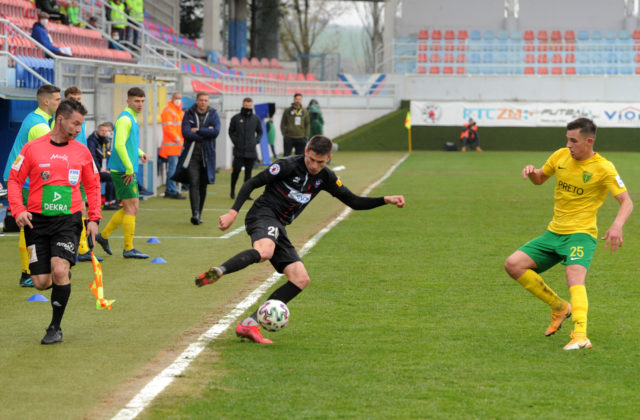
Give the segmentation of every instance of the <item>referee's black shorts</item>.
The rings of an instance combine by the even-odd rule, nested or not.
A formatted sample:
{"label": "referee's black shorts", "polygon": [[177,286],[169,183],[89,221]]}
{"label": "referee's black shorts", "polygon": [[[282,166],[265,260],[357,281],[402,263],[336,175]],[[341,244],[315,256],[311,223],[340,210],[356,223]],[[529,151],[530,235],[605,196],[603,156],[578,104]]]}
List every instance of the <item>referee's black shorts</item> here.
{"label": "referee's black shorts", "polygon": [[253,206],[248,213],[245,220],[245,228],[253,243],[260,239],[268,238],[272,240],[276,245],[273,256],[270,261],[277,272],[282,273],[286,266],[297,261],[301,261],[301,259],[288,237],[284,226],[273,213],[269,208],[258,208]]}
{"label": "referee's black shorts", "polygon": [[31,222],[33,229],[26,226],[24,230],[29,257],[29,268],[32,275],[46,274],[51,273],[51,257],[59,257],[68,260],[73,267],[75,264],[78,244],[82,229],[82,213],[78,212],[70,215],[50,216],[46,216],[36,213],[32,213],[32,218]]}

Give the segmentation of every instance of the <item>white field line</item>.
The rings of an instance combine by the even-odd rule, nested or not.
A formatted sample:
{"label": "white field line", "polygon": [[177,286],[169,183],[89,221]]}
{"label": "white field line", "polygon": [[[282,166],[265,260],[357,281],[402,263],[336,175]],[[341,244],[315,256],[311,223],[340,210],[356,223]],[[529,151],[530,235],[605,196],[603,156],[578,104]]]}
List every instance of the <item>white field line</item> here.
{"label": "white field line", "polygon": [[[136,418],[174,379],[182,374],[193,360],[205,349],[208,344],[214,340],[228,328],[249,308],[255,304],[258,300],[282,275],[275,272],[252,292],[231,311],[204,333],[181,354],[174,362],[155,377],[136,395],[126,405],[112,420],[128,420]],[[352,208],[346,208],[343,212],[317,233],[302,247],[299,253],[302,258],[321,238],[351,213]],[[367,195],[392,174],[401,163],[409,156],[405,155],[388,170],[386,174],[369,186],[361,195]]]}

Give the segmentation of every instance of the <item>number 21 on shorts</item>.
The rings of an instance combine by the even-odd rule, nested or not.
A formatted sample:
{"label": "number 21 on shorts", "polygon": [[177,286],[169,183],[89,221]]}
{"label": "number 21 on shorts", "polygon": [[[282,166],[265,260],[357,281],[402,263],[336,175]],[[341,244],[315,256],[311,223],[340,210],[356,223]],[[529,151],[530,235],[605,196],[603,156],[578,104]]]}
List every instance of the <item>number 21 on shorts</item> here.
{"label": "number 21 on shorts", "polygon": [[267,232],[268,236],[274,237],[276,239],[278,238],[279,232],[278,228],[275,226],[268,226],[268,230]]}

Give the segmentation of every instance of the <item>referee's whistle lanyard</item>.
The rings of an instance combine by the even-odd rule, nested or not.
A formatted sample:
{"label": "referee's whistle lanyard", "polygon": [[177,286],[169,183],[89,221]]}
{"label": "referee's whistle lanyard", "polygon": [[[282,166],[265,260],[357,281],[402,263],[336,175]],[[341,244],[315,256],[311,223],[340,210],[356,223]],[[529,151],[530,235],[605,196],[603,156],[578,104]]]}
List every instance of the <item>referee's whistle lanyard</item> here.
{"label": "referee's whistle lanyard", "polygon": [[301,106],[300,108],[296,110],[294,107],[292,110],[293,115],[297,116],[301,116],[302,112],[303,112],[303,108]]}

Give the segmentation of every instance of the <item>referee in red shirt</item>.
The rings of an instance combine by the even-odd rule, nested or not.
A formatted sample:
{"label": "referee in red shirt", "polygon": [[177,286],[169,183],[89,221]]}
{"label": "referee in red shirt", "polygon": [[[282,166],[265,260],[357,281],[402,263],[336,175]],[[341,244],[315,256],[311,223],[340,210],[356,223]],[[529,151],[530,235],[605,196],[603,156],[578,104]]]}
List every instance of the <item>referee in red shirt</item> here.
{"label": "referee in red shirt", "polygon": [[[61,321],[70,295],[70,267],[75,264],[79,239],[82,229],[82,212],[83,202],[80,190],[80,183],[84,185],[89,207],[89,221],[87,225],[87,236],[95,239],[101,217],[99,175],[89,150],[75,139],[80,131],[87,111],[82,104],[72,99],[66,99],[61,102],[55,114],[55,127],[51,132],[26,144],[11,167],[8,183],[9,202],[15,213],[16,223],[25,230],[25,234],[33,283],[38,290],[51,289],[52,319],[41,344],[54,344],[62,341]],[[21,195],[22,187],[28,177],[31,187],[27,207],[23,204]]]}

